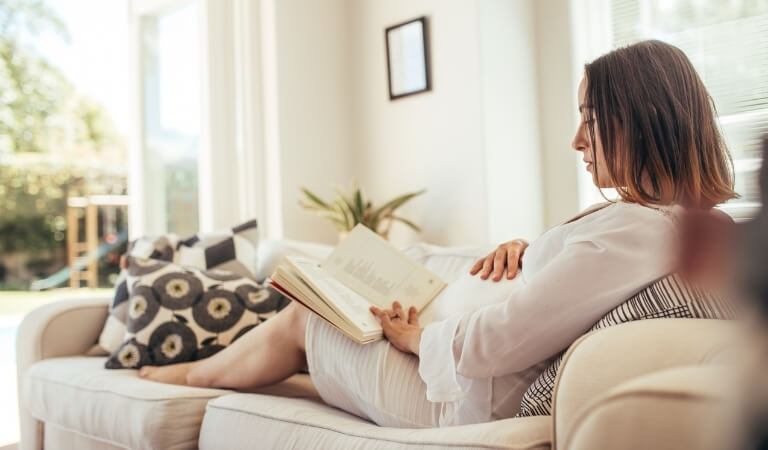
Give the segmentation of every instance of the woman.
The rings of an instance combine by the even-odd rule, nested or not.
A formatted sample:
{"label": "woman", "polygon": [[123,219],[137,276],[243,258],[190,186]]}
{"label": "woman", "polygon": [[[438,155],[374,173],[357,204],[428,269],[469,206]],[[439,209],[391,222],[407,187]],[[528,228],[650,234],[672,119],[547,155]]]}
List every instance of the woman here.
{"label": "woman", "polygon": [[[577,95],[581,120],[572,144],[584,160],[596,186],[616,189],[622,200],[593,207],[573,219],[550,230],[529,245],[519,240],[506,243],[474,265],[470,274],[499,281],[504,272],[513,279],[520,265],[521,273],[499,301],[467,313],[451,315],[422,329],[415,311],[405,312],[396,301],[390,310],[371,309],[381,322],[387,340],[363,346],[353,343],[300,305],[294,303],[210,359],[171,366],[142,368],[141,376],[162,382],[249,390],[277,382],[308,366],[316,388],[326,402],[385,426],[426,427],[482,422],[516,414],[521,396],[538,372],[537,364],[560,352],[602,316],[643,287],[672,270],[671,250],[674,240],[673,210],[680,207],[708,209],[734,196],[730,157],[717,127],[711,99],[687,57],[679,49],[658,41],[647,41],[613,51],[586,65]],[[466,298],[481,288],[464,278],[449,286],[445,294]]]}

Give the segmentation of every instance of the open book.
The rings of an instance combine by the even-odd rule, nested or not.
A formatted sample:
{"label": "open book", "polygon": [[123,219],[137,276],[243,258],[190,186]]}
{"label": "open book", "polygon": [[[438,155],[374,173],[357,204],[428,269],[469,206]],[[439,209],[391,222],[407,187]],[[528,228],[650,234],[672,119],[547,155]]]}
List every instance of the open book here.
{"label": "open book", "polygon": [[393,301],[398,300],[406,312],[411,305],[420,311],[436,297],[447,284],[439,277],[394,247],[385,240],[364,226],[358,224],[334,250],[326,260],[319,264],[313,259],[287,256],[279,265],[272,276],[270,284],[286,296],[303,304],[352,339],[359,343],[368,343],[382,338],[382,329],[377,319],[368,309],[372,305],[382,308],[390,308]]}

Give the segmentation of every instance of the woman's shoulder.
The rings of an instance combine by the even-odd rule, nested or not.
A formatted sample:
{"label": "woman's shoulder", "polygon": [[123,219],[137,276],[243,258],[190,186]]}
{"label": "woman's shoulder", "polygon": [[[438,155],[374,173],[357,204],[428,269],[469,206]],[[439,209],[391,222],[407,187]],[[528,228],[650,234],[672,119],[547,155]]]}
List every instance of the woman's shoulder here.
{"label": "woman's shoulder", "polygon": [[682,206],[676,204],[662,205],[642,205],[638,203],[623,201],[614,202],[616,214],[621,214],[637,216],[645,216],[657,218],[662,218],[671,220],[678,216],[683,209]]}
{"label": "woman's shoulder", "polygon": [[616,201],[574,223],[573,232],[578,235],[584,234],[597,235],[608,233],[656,234],[662,232],[673,231],[682,208],[674,205],[653,206],[646,206],[635,203]]}

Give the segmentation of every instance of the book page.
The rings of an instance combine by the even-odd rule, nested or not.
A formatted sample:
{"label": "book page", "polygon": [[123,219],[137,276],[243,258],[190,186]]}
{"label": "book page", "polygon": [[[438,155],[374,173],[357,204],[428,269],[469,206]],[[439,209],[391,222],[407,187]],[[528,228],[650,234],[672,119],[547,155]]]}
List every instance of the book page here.
{"label": "book page", "polygon": [[393,301],[397,299],[407,309],[412,305],[421,311],[445,286],[445,282],[436,275],[397,249],[381,237],[364,226],[358,224],[322,264],[322,269],[339,282],[377,306],[383,308],[390,308]]}
{"label": "book page", "polygon": [[321,268],[315,261],[305,258],[289,256],[286,260],[292,268],[300,274],[301,281],[306,282],[307,286],[320,296],[324,303],[348,321],[356,325],[364,334],[381,333],[381,325],[369,309],[370,303],[355,292],[342,284]]}
{"label": "book page", "polygon": [[[338,314],[325,303],[320,296],[315,293],[309,296],[307,291],[303,289],[299,289],[292,284],[301,281],[278,266],[279,276],[286,285],[279,284],[274,278],[269,281],[270,285],[284,295],[302,304],[323,318],[329,323],[341,332],[357,342],[363,344],[375,341],[382,338],[382,332],[381,328],[363,331],[342,316]],[[304,287],[309,287],[304,283]],[[284,286],[290,286],[290,289]]]}

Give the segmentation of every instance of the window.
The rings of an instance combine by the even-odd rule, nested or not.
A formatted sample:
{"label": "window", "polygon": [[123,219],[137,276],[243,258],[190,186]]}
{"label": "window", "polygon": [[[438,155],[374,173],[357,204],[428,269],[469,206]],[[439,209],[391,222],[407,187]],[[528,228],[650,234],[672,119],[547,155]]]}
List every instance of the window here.
{"label": "window", "polygon": [[193,235],[199,229],[198,188],[198,170],[201,98],[199,28],[197,11],[195,3],[189,3],[177,8],[157,14],[142,16],[142,71],[144,106],[144,169],[142,173],[146,192],[144,203],[148,226],[146,231],[151,234],[160,234],[170,232],[183,236]]}
{"label": "window", "polygon": [[[752,216],[759,207],[759,188],[757,178],[760,161],[760,137],[768,131],[768,2],[746,0],[587,0],[576,3],[589,9],[602,8],[602,14],[595,14],[603,24],[604,30],[600,35],[605,47],[598,54],[581,49],[582,54],[592,53],[590,60],[610,49],[647,39],[659,39],[681,48],[691,60],[714,100],[725,138],[733,157],[736,175],[736,189],[742,197],[725,204],[722,208],[738,219]],[[582,36],[581,42],[588,41]]]}
{"label": "window", "polygon": [[[70,297],[108,297],[119,270],[119,255],[126,250],[128,212],[126,205],[126,142],[130,127],[128,115],[130,95],[124,88],[128,83],[128,61],[125,56],[128,36],[126,22],[127,4],[126,0],[16,0],[0,2],[0,182],[0,368],[0,398],[5,399],[0,407],[0,448],[12,448],[19,439],[16,375],[16,342],[19,324],[26,313],[43,304]],[[87,286],[93,289],[75,292],[54,288]]]}
{"label": "window", "polygon": [[242,221],[253,208],[239,208],[243,179],[259,172],[238,150],[240,135],[248,126],[238,126],[238,99],[246,105],[236,74],[246,77],[255,72],[244,72],[235,52],[235,44],[242,44],[240,28],[233,25],[253,24],[253,15],[242,17],[235,13],[254,10],[249,0],[226,1],[210,0],[132,0],[128,5],[131,50],[130,69],[136,101],[133,108],[134,126],[128,151],[130,166],[128,184],[131,213],[129,227],[130,238],[171,232],[183,237],[198,232],[225,228]]}

